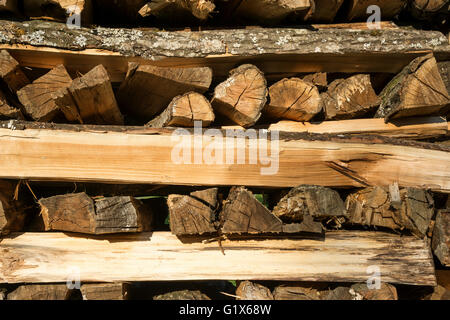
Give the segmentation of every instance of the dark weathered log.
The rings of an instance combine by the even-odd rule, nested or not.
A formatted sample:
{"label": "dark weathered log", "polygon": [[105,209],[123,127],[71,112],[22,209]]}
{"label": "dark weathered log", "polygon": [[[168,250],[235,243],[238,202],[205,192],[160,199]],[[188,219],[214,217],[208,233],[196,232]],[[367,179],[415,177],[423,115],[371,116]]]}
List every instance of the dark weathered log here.
{"label": "dark weathered log", "polygon": [[302,287],[296,286],[279,286],[274,289],[273,294],[275,300],[320,300],[321,296],[319,291],[313,288]]}
{"label": "dark weathered log", "polygon": [[239,298],[236,299],[240,300],[273,300],[274,298],[272,294],[269,289],[259,284],[248,281],[244,281],[239,284],[236,290],[236,294]]}
{"label": "dark weathered log", "polygon": [[408,0],[350,0],[346,9],[347,9],[347,20],[364,20],[368,18],[370,14],[367,13],[367,8],[371,5],[377,5],[381,10],[381,18],[385,20],[391,19],[397,15],[407,4]]}
{"label": "dark weathered log", "polygon": [[340,79],[333,81],[329,86],[327,92],[321,94],[326,119],[330,120],[332,119],[336,120],[356,118],[363,116],[372,111],[378,106],[380,101],[373,89],[369,75],[360,74],[351,77],[344,80]]}
{"label": "dark weathered log", "polygon": [[344,2],[344,0],[310,0],[311,4],[314,8],[312,12],[306,16],[306,20],[308,21],[325,23],[329,23],[333,21],[336,15]]}
{"label": "dark weathered log", "polygon": [[357,296],[358,301],[359,300],[398,300],[398,296],[396,287],[390,284],[384,282],[380,284],[380,288],[376,288],[370,289],[366,283],[361,283],[355,284],[350,287],[350,293]]}
{"label": "dark weathered log", "polygon": [[283,224],[282,227],[282,232],[285,233],[310,233],[318,235],[323,235],[325,230],[322,224],[322,223],[314,221],[313,217],[311,215],[307,214],[303,216],[303,219],[301,223],[295,223]]}
{"label": "dark weathered log", "polygon": [[195,92],[189,92],[173,98],[168,107],[158,116],[147,124],[148,126],[156,128],[169,127],[194,127],[195,121],[201,121],[202,127],[207,127],[214,121],[215,117],[213,110],[210,103],[202,94]]}
{"label": "dark weathered log", "polygon": [[431,55],[427,55],[415,59],[390,81],[380,94],[381,103],[375,117],[384,117],[386,121],[393,118],[439,114],[445,113],[450,103],[450,97],[439,73],[435,58]]}
{"label": "dark weathered log", "polygon": [[71,94],[78,107],[79,114],[84,123],[107,124],[114,124],[119,125],[123,124],[123,118],[116,101],[108,73],[102,65],[98,65],[86,74],[74,80],[69,88]]}
{"label": "dark weathered log", "polygon": [[284,79],[272,85],[269,89],[270,102],[265,106],[263,112],[268,117],[278,119],[288,119],[298,121],[307,121],[309,120],[322,110],[322,101],[317,87],[307,82],[297,78],[292,78],[288,79]]}
{"label": "dark weathered log", "polygon": [[316,220],[323,221],[332,218],[336,218],[346,216],[346,212],[344,203],[339,194],[334,190],[319,186],[314,186],[302,185],[290,190],[288,194],[282,198],[271,212],[285,222],[301,222],[307,215],[311,216]]}
{"label": "dark weathered log", "polygon": [[20,109],[14,107],[10,105],[4,93],[0,90],[0,120],[16,119],[20,120],[24,118],[20,110]]}
{"label": "dark weathered log", "polygon": [[7,84],[11,91],[15,92],[22,88],[29,83],[28,79],[21,69],[18,62],[5,50],[0,50],[0,78]]}
{"label": "dark weathered log", "polygon": [[171,232],[176,235],[202,234],[207,233],[214,233],[216,230],[214,223],[216,219],[215,212],[217,208],[217,188],[213,188],[200,191],[192,192],[190,196],[184,195],[169,195],[167,202],[169,209],[170,218],[169,219]]}
{"label": "dark weathered log", "polygon": [[[316,86],[319,90],[319,91],[323,91],[326,90],[327,86],[328,86],[327,73],[323,72],[319,72],[319,73],[310,74],[305,76],[302,78],[303,80],[312,84]],[[325,0],[328,1],[330,0]]]}
{"label": "dark weathered log", "polygon": [[450,208],[443,210],[439,210],[436,216],[433,233],[432,244],[433,252],[438,258],[442,265],[446,266],[450,266]]}
{"label": "dark weathered log", "polygon": [[255,124],[261,116],[261,112],[267,101],[267,83],[262,72],[256,67],[249,64],[244,64],[230,71],[230,75],[228,79],[220,84],[215,88],[212,103],[213,109],[225,116],[237,124],[246,128]]}
{"label": "dark weathered log", "polygon": [[46,231],[55,230],[75,232],[91,234],[103,234],[150,231],[152,215],[143,205],[140,201],[133,198],[124,196],[120,197],[109,197],[96,199],[94,200],[84,193],[77,193],[75,194],[61,195],[40,199],[41,211]]}
{"label": "dark weathered log", "polygon": [[181,16],[186,13],[190,13],[196,18],[201,20],[205,20],[208,18],[215,8],[214,0],[168,0],[154,0],[147,3],[139,10],[139,14],[144,17],[152,15],[159,17],[167,18],[174,18],[174,16]]}
{"label": "dark weathered log", "polygon": [[351,194],[346,198],[346,207],[348,211],[348,218],[350,223],[372,226],[379,226],[394,229],[407,229],[417,236],[424,237],[429,227],[434,211],[434,203],[431,194],[427,191],[415,188],[403,188],[399,190],[400,200],[396,199],[390,191],[388,187],[375,186],[366,188]]}
{"label": "dark weathered log", "polygon": [[53,94],[57,91],[67,89],[73,81],[63,65],[59,65],[43,76],[32,82],[32,84],[27,85],[18,91],[17,95],[24,108],[26,114],[36,121],[46,122],[51,121],[61,115],[61,110],[55,102]]}
{"label": "dark weathered log", "polygon": [[447,0],[411,0],[409,6],[410,11],[413,17],[420,20],[425,20],[436,23],[440,20],[444,20],[448,17],[450,9],[450,2]]}
{"label": "dark weathered log", "polygon": [[153,297],[153,300],[211,300],[208,296],[197,290],[195,291],[187,290],[183,290],[181,291],[176,291],[164,294],[158,295]]}
{"label": "dark weathered log", "polygon": [[128,293],[128,284],[124,283],[110,283],[104,284],[97,283],[93,284],[83,284],[80,288],[83,300],[126,300]]}
{"label": "dark weathered log", "polygon": [[14,231],[21,231],[24,225],[26,214],[24,211],[24,204],[20,201],[15,199],[15,194],[16,186],[13,182],[4,180],[0,180],[0,234],[7,233]]}
{"label": "dark weathered log", "polygon": [[311,5],[309,0],[289,0],[291,1],[283,0],[242,0],[236,10],[235,14],[246,20],[256,21],[265,25],[278,23],[292,13],[309,9]]}
{"label": "dark weathered log", "polygon": [[243,187],[233,187],[231,190],[220,214],[221,226],[222,224],[221,231],[223,234],[234,233],[259,233],[282,232],[282,221],[274,215],[262,204],[256,199],[252,193]]}
{"label": "dark weathered log", "polygon": [[208,90],[212,80],[212,71],[209,67],[189,68],[170,68],[158,67],[150,65],[139,65],[135,63],[130,63],[125,81],[121,84],[118,95],[118,100],[121,107],[131,114],[149,119],[160,112],[167,107],[171,100],[176,96],[192,91],[203,93]]}
{"label": "dark weathered log", "polygon": [[10,300],[66,300],[70,297],[72,290],[70,290],[66,284],[32,284],[28,285],[22,285],[7,295],[7,299]]}
{"label": "dark weathered log", "polygon": [[65,22],[73,14],[80,14],[80,23],[84,26],[90,24],[92,21],[92,4],[91,0],[28,0],[23,2],[23,8],[25,16],[43,19],[50,19]]}

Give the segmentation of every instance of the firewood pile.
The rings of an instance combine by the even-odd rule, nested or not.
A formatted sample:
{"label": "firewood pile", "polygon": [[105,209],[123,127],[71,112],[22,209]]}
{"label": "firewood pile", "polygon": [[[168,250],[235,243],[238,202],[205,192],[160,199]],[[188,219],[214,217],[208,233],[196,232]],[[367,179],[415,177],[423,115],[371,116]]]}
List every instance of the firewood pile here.
{"label": "firewood pile", "polygon": [[[401,299],[450,300],[450,125],[450,48],[448,26],[450,2],[445,0],[423,1],[297,0],[164,0],[78,1],[38,0],[28,1],[0,0],[0,299],[86,300],[113,299],[195,300],[224,299],[251,300],[396,300]],[[375,30],[366,23],[370,3],[381,9],[381,21]],[[78,18],[82,27],[72,26]]]}

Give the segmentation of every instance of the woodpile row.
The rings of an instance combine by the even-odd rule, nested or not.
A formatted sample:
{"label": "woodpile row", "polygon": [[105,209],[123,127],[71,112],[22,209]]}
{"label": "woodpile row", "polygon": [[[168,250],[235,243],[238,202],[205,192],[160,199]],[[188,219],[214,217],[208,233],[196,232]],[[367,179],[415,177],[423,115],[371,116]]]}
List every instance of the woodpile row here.
{"label": "woodpile row", "polygon": [[[385,29],[374,31],[358,23],[313,29],[243,29],[194,32],[104,28],[69,29],[63,22],[1,20],[0,39],[0,299],[142,299],[335,300],[449,299],[450,175],[449,115],[450,111],[450,46],[447,37],[438,31],[412,30],[384,22]],[[216,10],[211,1],[171,1],[145,1],[137,10],[141,15],[167,14],[176,8],[202,17],[202,10]],[[358,1],[326,1],[335,4],[337,13],[358,17]],[[255,13],[253,1],[231,1],[229,15]],[[54,17],[35,1],[36,14],[21,4],[15,12],[28,17]],[[298,1],[311,15],[321,12],[321,1]],[[267,11],[287,19],[291,12],[268,7]],[[94,11],[102,1],[83,2]],[[337,9],[351,2],[354,12]],[[402,9],[414,2],[396,1]],[[5,8],[15,2],[3,1]],[[60,5],[54,0],[50,9]]]}
{"label": "woodpile row", "polygon": [[4,0],[0,2],[0,14],[23,18],[44,19],[64,22],[68,20],[72,23],[77,21],[75,15],[79,15],[79,21],[84,27],[94,23],[114,24],[121,23],[135,24],[136,22],[159,26],[178,25],[185,23],[195,23],[205,25],[230,25],[255,23],[264,25],[287,24],[323,23],[365,21],[373,14],[378,12],[367,8],[371,5],[377,5],[380,10],[379,14],[381,19],[388,20],[400,17],[400,19],[431,22],[437,25],[441,23],[447,23],[449,4],[447,0],[397,0],[393,1],[381,0],[374,0],[369,4],[363,0],[296,0],[292,1],[276,0],[154,0],[123,0],[115,1],[114,5],[105,0],[34,0],[30,1]]}

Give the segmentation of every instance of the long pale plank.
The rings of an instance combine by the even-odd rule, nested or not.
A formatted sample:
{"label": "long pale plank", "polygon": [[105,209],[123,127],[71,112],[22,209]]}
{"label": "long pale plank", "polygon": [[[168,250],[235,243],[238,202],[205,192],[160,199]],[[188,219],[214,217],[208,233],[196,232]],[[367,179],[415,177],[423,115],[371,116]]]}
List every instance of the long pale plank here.
{"label": "long pale plank", "polygon": [[[65,125],[47,125],[50,129],[24,129],[12,122],[3,122],[0,127],[0,178],[65,181],[79,181],[189,185],[245,185],[251,187],[292,187],[302,184],[310,184],[330,186],[342,186],[386,185],[396,182],[401,186],[410,186],[450,192],[450,149],[444,146],[371,136],[359,137],[344,137],[303,133],[282,133],[279,140],[261,140],[261,144],[267,146],[269,158],[259,156],[260,148],[254,139],[252,144],[246,137],[223,138],[224,143],[216,149],[217,155],[216,162],[208,163],[204,153],[211,144],[211,136],[204,135],[198,140],[203,146],[196,145],[193,134],[186,131],[185,135],[174,137],[172,129],[145,129],[125,132],[115,131],[108,127]],[[190,154],[185,161],[172,155],[177,146],[180,156]],[[240,152],[243,156],[244,164],[237,163],[237,156]],[[227,156],[234,161],[227,165]],[[37,128],[46,124],[34,124]],[[252,164],[249,155],[254,156]],[[199,155],[196,163],[195,154]],[[226,131],[218,131],[224,135]]]}
{"label": "long pale plank", "polygon": [[[271,130],[275,130],[287,132],[303,132],[323,134],[341,134],[360,135],[375,134],[390,137],[399,138],[423,139],[427,138],[447,135],[449,125],[446,119],[442,117],[418,117],[416,118],[406,118],[397,120],[387,123],[382,119],[377,118],[369,119],[356,119],[318,122],[301,122],[284,120],[265,126],[260,126]],[[243,129],[239,126],[223,126],[222,129]]]}
{"label": "long pale plank", "polygon": [[204,244],[200,242],[184,243],[168,232],[158,232],[93,239],[80,236],[75,237],[62,233],[33,233],[13,234],[0,241],[0,282],[16,283],[21,282],[65,282],[74,270],[79,270],[80,281],[104,282],[167,280],[202,280],[213,279],[236,280],[257,280],[334,281],[354,282],[365,281],[371,276],[367,271],[369,266],[379,268],[382,282],[422,285],[435,285],[434,267],[430,250],[425,240],[381,232],[357,231],[337,231],[327,233],[324,241],[303,239],[227,240],[222,242],[225,256],[217,243]]}
{"label": "long pale plank", "polygon": [[[65,24],[37,21],[17,22],[0,20],[0,48],[8,49],[13,57],[23,66],[50,68],[63,63],[69,71],[85,73],[101,62],[111,75],[113,81],[119,81],[123,79],[129,61],[169,66],[209,66],[213,68],[215,77],[225,77],[229,70],[243,63],[252,63],[258,66],[268,78],[303,72],[398,72],[414,58],[433,51],[448,57],[450,53],[447,39],[442,33],[433,31],[422,31],[406,29],[356,30],[350,25],[345,28],[294,29],[286,28],[266,29],[262,28],[248,29],[211,30],[194,32],[180,31],[172,32],[148,30],[105,28],[67,30]],[[14,30],[20,30],[24,33],[18,38]]]}

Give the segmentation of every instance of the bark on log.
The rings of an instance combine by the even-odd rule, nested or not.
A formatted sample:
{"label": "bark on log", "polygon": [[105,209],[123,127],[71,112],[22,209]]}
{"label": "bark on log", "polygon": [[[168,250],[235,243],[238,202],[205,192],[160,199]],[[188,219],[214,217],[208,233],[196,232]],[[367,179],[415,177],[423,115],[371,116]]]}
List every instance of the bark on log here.
{"label": "bark on log", "polygon": [[221,232],[224,234],[229,234],[238,233],[236,234],[247,233],[254,234],[276,232],[274,233],[282,232],[282,221],[274,215],[262,204],[257,200],[251,192],[242,187],[233,187],[231,190],[220,214],[221,226]]}
{"label": "bark on log", "polygon": [[336,191],[329,188],[325,188],[320,186],[313,186],[303,185],[291,189],[287,195],[282,198],[274,208],[272,213],[278,217],[283,221],[288,222],[299,222],[303,221],[304,217],[308,215],[319,221],[323,221],[334,217],[335,218],[347,216],[344,204],[340,196]]}
{"label": "bark on log", "polygon": [[346,9],[347,9],[347,19],[351,21],[354,20],[365,20],[371,15],[367,13],[367,8],[371,5],[376,5],[380,7],[381,11],[381,16],[383,20],[389,20],[395,17],[407,4],[408,0],[350,0]]}
{"label": "bark on log", "polygon": [[5,120],[12,119],[23,120],[24,118],[20,110],[10,105],[4,93],[0,90],[0,120]]}
{"label": "bark on log", "polygon": [[[80,281],[110,282],[192,280],[269,280],[292,281],[363,282],[367,281],[367,266],[378,265],[383,272],[383,281],[391,283],[400,283],[420,285],[436,285],[435,272],[431,252],[426,240],[408,236],[403,236],[382,232],[358,231],[329,231],[323,241],[303,239],[268,239],[263,241],[247,240],[225,240],[221,241],[225,256],[217,243],[205,243],[199,242],[181,243],[177,237],[166,232],[104,236],[99,239],[84,237],[75,237],[62,233],[53,232],[12,234],[3,238],[0,244],[0,279],[4,282],[13,283],[30,282],[67,282],[67,268],[75,265],[80,267]],[[329,268],[332,260],[333,267]]]}
{"label": "bark on log", "polygon": [[30,84],[24,87],[17,92],[17,96],[24,107],[26,114],[34,120],[44,122],[49,122],[62,115],[61,110],[55,102],[54,95],[58,91],[67,89],[72,83],[72,80],[70,76],[63,65],[59,65],[43,76],[34,81]]}
{"label": "bark on log", "polygon": [[151,224],[151,214],[143,205],[140,201],[130,197],[109,197],[94,200],[84,193],[61,195],[42,199],[39,202],[41,206],[41,211],[46,231],[54,230],[76,232],[90,234],[105,234],[129,232],[136,232],[149,231]]}
{"label": "bark on log", "polygon": [[[325,91],[328,86],[327,73],[323,72],[319,72],[319,73],[310,74],[303,77],[302,80],[310,83],[316,86],[319,90],[320,91]],[[330,0],[325,0],[328,1]]]}
{"label": "bark on log", "polygon": [[92,4],[91,0],[28,0],[23,3],[24,14],[29,17],[44,19],[52,19],[63,22],[66,22],[68,18],[73,14],[80,14],[80,21],[83,26],[88,25],[92,22]]}
{"label": "bark on log", "polygon": [[384,117],[387,123],[390,118],[395,118],[413,116],[419,116],[445,113],[450,103],[450,97],[439,73],[435,58],[431,55],[427,55],[415,59],[398,74],[383,90],[380,95],[381,103],[375,117]]}
{"label": "bark on log", "polygon": [[314,6],[314,11],[307,15],[306,19],[307,21],[325,23],[331,23],[335,19],[336,15],[344,2],[344,0],[310,0],[312,6]]}
{"label": "bark on log", "polygon": [[289,79],[284,79],[272,85],[269,89],[270,102],[265,106],[263,112],[267,117],[277,119],[288,119],[298,121],[307,121],[314,117],[318,113],[322,110],[322,101],[317,87],[309,83],[297,78],[291,78]]}
{"label": "bark on log", "polygon": [[22,231],[26,217],[26,213],[24,211],[24,205],[23,201],[15,200],[15,194],[16,186],[13,182],[4,180],[0,180],[0,235],[8,233],[14,231]]}
{"label": "bark on log", "polygon": [[321,296],[320,292],[316,289],[303,287],[293,286],[279,286],[274,289],[273,294],[275,300],[320,300]]}
{"label": "bark on log", "polygon": [[433,22],[437,20],[448,18],[448,16],[450,9],[450,2],[447,0],[411,0],[409,7],[411,13],[414,18],[421,20],[425,20]]}
{"label": "bark on log", "polygon": [[228,79],[220,84],[215,88],[212,103],[214,110],[225,116],[237,124],[245,128],[252,126],[260,119],[261,112],[267,101],[267,83],[262,72],[256,67],[249,64],[244,64],[230,71],[230,75]]}
{"label": "bark on log", "polygon": [[279,23],[289,15],[301,11],[309,9],[311,5],[309,0],[243,0],[236,9],[235,14],[240,17],[246,20],[251,20],[266,25]]}
{"label": "bark on log", "polygon": [[118,95],[118,100],[121,107],[129,113],[133,115],[146,118],[150,120],[154,115],[158,114],[165,108],[166,108],[174,97],[192,91],[203,93],[207,91],[212,81],[212,71],[209,67],[187,68],[167,68],[148,65],[139,65],[135,63],[129,63],[128,72],[126,78],[120,87]]}
{"label": "bark on log", "polygon": [[176,291],[163,294],[159,295],[153,297],[153,300],[211,300],[208,296],[197,290],[193,291],[194,290],[183,290],[181,291]]}
{"label": "bark on log", "polygon": [[236,294],[239,298],[236,299],[240,300],[274,300],[273,296],[269,289],[259,284],[248,281],[244,281],[239,284],[236,290]]}
{"label": "bark on log", "polygon": [[194,127],[195,121],[200,121],[202,126],[203,127],[207,127],[214,121],[215,117],[213,110],[210,103],[203,95],[196,92],[189,92],[182,95],[177,96],[172,100],[167,108],[158,116],[147,124],[147,126],[155,128],[172,127]]}
{"label": "bark on log", "polygon": [[392,193],[390,192],[388,187],[369,187],[351,194],[346,198],[346,207],[348,211],[348,218],[350,223],[364,225],[385,227],[393,229],[408,229],[414,234],[419,237],[424,237],[429,227],[434,211],[434,203],[431,194],[427,191],[414,188],[403,188],[399,190],[400,194],[400,203],[393,199]]}
{"label": "bark on log", "polygon": [[216,219],[215,212],[218,206],[217,199],[218,188],[212,188],[201,191],[192,192],[190,196],[184,195],[169,195],[167,202],[169,209],[170,218],[169,219],[171,232],[177,236],[195,234],[214,233],[217,231],[214,223]]}
{"label": "bark on log", "polygon": [[20,68],[19,63],[5,50],[0,50],[0,79],[4,81],[8,86],[10,90],[14,93],[25,86],[25,85],[29,84],[29,80]]}
{"label": "bark on log", "polygon": [[74,80],[70,85],[69,90],[78,108],[80,116],[84,123],[103,124],[122,125],[124,120],[116,101],[108,73],[102,65],[98,65],[86,74]]}
{"label": "bark on log", "polygon": [[128,295],[128,285],[125,283],[119,283],[99,284],[83,284],[80,288],[83,300],[126,300]]}
{"label": "bark on log", "polygon": [[[396,182],[400,185],[442,191],[450,190],[450,172],[448,168],[449,147],[445,145],[387,138],[379,136],[363,136],[329,135],[298,133],[280,133],[277,141],[265,140],[264,135],[259,137],[268,144],[266,150],[274,156],[260,158],[247,156],[256,155],[254,134],[243,131],[236,131],[228,137],[230,144],[217,145],[217,160],[212,163],[203,155],[210,150],[211,136],[206,131],[201,140],[201,165],[195,163],[193,157],[197,149],[192,130],[174,141],[173,136],[174,128],[157,129],[142,127],[126,127],[52,124],[25,122],[11,120],[0,122],[0,178],[57,181],[75,181],[112,183],[178,185],[222,186],[245,185],[249,187],[271,187],[290,188],[303,184],[343,187],[390,184]],[[226,154],[240,157],[240,163],[226,164]],[[220,131],[224,137],[227,132]]]}
{"label": "bark on log", "polygon": [[70,297],[71,291],[66,284],[32,284],[28,285],[21,285],[15,290],[8,294],[7,299],[10,300],[66,300]]}
{"label": "bark on log", "polygon": [[162,17],[166,19],[172,19],[176,16],[181,16],[187,12],[191,13],[194,17],[200,20],[204,20],[208,19],[208,18],[215,8],[214,1],[206,0],[187,0],[189,1],[181,0],[154,0],[147,3],[139,10],[139,14],[143,17],[146,17],[152,15],[159,17]]}
{"label": "bark on log", "polygon": [[433,232],[432,245],[433,251],[435,255],[444,266],[450,266],[450,208],[445,210],[439,210],[437,214]]}
{"label": "bark on log", "polygon": [[355,118],[363,116],[372,111],[379,105],[380,101],[372,87],[370,76],[361,74],[345,79],[339,79],[332,82],[329,86],[327,92],[321,94],[326,120],[338,120]]}

